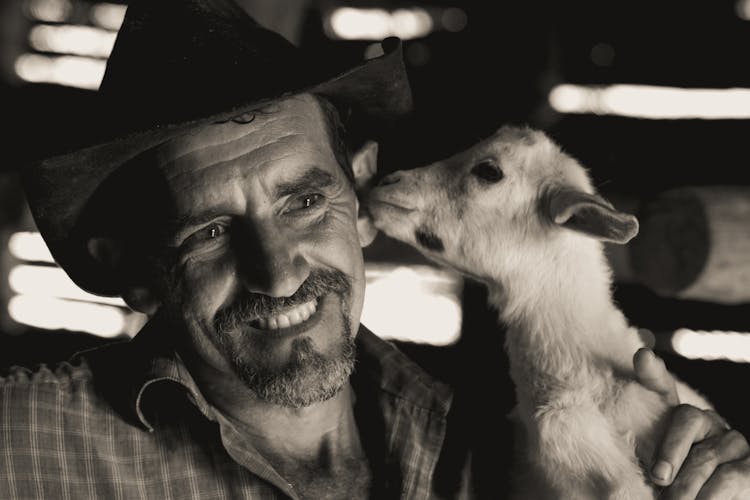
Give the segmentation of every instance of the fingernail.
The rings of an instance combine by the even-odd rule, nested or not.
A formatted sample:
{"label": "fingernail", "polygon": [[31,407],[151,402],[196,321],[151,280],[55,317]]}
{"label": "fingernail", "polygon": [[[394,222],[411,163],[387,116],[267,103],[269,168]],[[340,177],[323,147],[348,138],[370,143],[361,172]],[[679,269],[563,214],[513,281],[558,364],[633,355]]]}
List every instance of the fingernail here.
{"label": "fingernail", "polygon": [[667,481],[671,478],[672,470],[672,465],[665,461],[658,461],[653,467],[651,471],[652,476],[656,479],[663,481]]}

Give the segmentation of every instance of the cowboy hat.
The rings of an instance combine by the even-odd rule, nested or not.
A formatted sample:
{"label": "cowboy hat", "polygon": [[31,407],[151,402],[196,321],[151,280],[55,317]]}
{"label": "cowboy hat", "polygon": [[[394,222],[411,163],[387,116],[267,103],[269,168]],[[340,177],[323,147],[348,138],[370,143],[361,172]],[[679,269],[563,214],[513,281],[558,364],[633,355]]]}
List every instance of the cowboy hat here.
{"label": "cowboy hat", "polygon": [[88,129],[80,134],[83,142],[24,168],[23,177],[30,207],[40,231],[57,262],[81,288],[100,295],[118,295],[119,287],[111,275],[89,255],[87,248],[88,234],[81,224],[86,212],[98,209],[92,200],[104,182],[134,158],[162,143],[203,125],[229,119],[293,94],[310,93],[325,97],[334,103],[375,118],[394,117],[411,109],[411,93],[403,64],[400,41],[392,38],[383,42],[384,54],[345,71],[326,70],[327,63],[309,57],[278,34],[260,26],[231,0],[134,0],[129,6],[106,69],[97,97],[99,104],[96,115],[87,119]]}

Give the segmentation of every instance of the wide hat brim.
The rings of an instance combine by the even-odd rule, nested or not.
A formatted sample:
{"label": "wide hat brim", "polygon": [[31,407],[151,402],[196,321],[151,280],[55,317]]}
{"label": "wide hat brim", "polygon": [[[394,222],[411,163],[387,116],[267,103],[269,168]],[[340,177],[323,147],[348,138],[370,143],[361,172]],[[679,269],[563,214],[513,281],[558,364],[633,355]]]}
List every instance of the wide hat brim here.
{"label": "wide hat brim", "polygon": [[[114,274],[91,257],[87,247],[89,235],[80,223],[86,212],[99,209],[90,202],[102,184],[131,160],[148,150],[199,127],[226,120],[296,94],[309,93],[322,96],[357,113],[377,119],[395,117],[410,111],[412,104],[411,93],[404,66],[400,40],[390,39],[383,41],[384,54],[345,71],[331,72],[316,64],[279,35],[259,26],[230,0],[147,0],[131,3],[113,51],[99,92],[102,104],[84,135],[89,137],[88,144],[37,162],[25,169],[22,174],[30,208],[38,227],[54,258],[78,286],[97,295],[118,295],[122,288]],[[171,20],[169,46],[160,51],[153,48],[164,35],[162,23],[167,19]],[[141,81],[134,75],[145,75]],[[132,201],[137,204],[137,192]],[[180,26],[184,33],[181,41]]]}

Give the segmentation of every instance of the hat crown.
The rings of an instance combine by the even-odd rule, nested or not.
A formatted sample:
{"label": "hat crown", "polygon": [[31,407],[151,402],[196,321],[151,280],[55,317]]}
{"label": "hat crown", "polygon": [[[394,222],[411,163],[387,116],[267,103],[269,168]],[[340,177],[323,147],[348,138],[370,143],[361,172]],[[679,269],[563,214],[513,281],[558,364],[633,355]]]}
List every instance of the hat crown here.
{"label": "hat crown", "polygon": [[305,86],[316,76],[304,64],[298,49],[280,35],[262,27],[231,0],[136,0],[130,4],[107,65],[100,92],[105,101],[104,111],[117,114],[118,127],[139,128],[182,122],[231,108],[249,102],[276,97],[284,92]]}

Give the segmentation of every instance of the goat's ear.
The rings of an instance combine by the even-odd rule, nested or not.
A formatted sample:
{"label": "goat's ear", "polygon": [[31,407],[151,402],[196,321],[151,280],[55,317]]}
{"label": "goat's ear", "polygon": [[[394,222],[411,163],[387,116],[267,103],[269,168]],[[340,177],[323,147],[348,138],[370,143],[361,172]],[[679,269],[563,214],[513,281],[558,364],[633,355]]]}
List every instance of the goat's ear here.
{"label": "goat's ear", "polygon": [[563,188],[550,191],[547,196],[546,208],[550,219],[553,223],[569,229],[581,232],[603,241],[624,244],[631,240],[638,232],[638,221],[634,216],[616,210],[608,201],[597,195],[590,194],[574,189]]}

